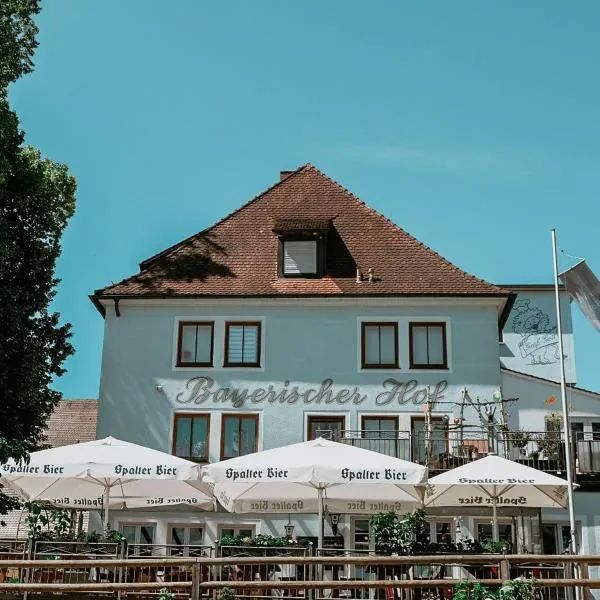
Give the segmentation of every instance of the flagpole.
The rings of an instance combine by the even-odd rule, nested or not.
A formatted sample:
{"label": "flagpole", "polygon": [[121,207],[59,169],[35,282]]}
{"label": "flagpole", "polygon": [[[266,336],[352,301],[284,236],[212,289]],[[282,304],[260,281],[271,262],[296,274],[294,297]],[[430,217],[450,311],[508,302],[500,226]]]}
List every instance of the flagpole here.
{"label": "flagpole", "polygon": [[552,243],[553,251],[555,295],[557,319],[557,329],[560,360],[560,381],[564,437],[566,472],[567,470],[568,493],[569,516],[570,526],[570,541],[571,551],[574,555],[578,553],[576,538],[576,526],[574,510],[573,487],[573,472],[571,464],[571,445],[570,441],[571,435],[566,392],[566,386],[563,345],[561,311],[560,304],[557,251],[556,230],[552,228]]}

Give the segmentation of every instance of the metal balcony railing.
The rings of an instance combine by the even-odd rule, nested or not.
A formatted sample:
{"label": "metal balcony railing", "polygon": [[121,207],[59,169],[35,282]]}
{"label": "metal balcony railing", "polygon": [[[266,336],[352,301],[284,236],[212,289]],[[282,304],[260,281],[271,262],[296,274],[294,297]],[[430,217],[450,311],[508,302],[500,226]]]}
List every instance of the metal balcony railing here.
{"label": "metal balcony railing", "polygon": [[[444,428],[436,425],[430,433],[420,430],[416,431],[394,430],[347,430],[330,432],[333,440],[428,466],[433,471],[444,471],[481,458],[490,453],[560,476],[566,476],[564,437],[561,431],[548,431],[500,430],[495,426],[488,428],[450,425]],[[600,473],[600,434],[584,435],[580,432],[573,432],[571,443],[571,455],[576,474]]]}

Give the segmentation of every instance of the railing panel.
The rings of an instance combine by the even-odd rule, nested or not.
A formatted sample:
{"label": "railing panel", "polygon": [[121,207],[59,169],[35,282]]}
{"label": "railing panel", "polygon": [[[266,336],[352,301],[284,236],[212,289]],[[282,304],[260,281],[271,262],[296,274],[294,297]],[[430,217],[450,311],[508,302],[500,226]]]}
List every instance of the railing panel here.
{"label": "railing panel", "polygon": [[385,455],[410,461],[412,457],[411,437],[409,431],[355,431],[345,430],[337,441],[360,448],[378,452]]}
{"label": "railing panel", "polygon": [[[342,599],[347,600],[444,600],[451,597],[454,584],[461,581],[498,587],[505,578],[518,576],[533,577],[538,581],[534,600],[570,600],[575,585],[600,589],[600,579],[590,579],[588,565],[600,565],[600,556],[486,555],[445,555],[389,557],[351,550],[324,550],[315,557],[303,556],[299,548],[260,548],[257,556],[250,556],[247,550],[244,557],[237,548],[225,547],[229,556],[209,558],[130,557],[126,559],[99,558],[92,560],[73,556],[68,560],[0,560],[0,569],[13,569],[32,576],[10,583],[0,583],[0,591],[52,593],[53,598],[63,593],[87,593],[89,598],[101,592],[132,592],[155,595],[164,587],[179,595],[196,599],[200,593],[207,597],[226,587],[231,587],[238,598],[278,598],[283,596],[316,600]],[[577,563],[581,564],[580,579],[574,578],[570,567]]]}
{"label": "railing panel", "polygon": [[32,559],[38,559],[57,560],[63,558],[77,557],[86,558],[109,557],[117,558],[121,556],[122,548],[121,543],[115,542],[100,542],[96,543],[63,541],[38,541],[33,542]]}
{"label": "railing panel", "polygon": [[[430,433],[420,430],[411,431],[393,430],[347,430],[340,432],[331,431],[332,439],[347,444],[427,465],[434,471],[445,471],[486,456],[490,452],[540,470],[560,476],[566,476],[565,465],[564,434],[559,431],[502,431],[497,424],[487,427],[450,424],[446,426],[436,424]],[[571,443],[571,451],[576,473],[600,473],[600,431],[591,437],[575,431]]]}
{"label": "railing panel", "polygon": [[162,556],[177,557],[212,557],[214,549],[212,545],[157,544],[127,544],[125,555],[129,557],[158,557]]}

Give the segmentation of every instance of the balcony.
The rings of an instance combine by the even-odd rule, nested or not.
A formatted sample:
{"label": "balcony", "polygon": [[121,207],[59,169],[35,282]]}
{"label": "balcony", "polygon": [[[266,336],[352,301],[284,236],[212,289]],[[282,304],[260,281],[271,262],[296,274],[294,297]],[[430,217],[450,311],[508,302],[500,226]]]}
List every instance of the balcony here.
{"label": "balcony", "polygon": [[[429,433],[422,430],[413,431],[391,430],[380,431],[368,430],[344,430],[340,432],[331,431],[331,439],[344,443],[428,466],[432,474],[454,468],[483,457],[492,452],[500,456],[560,477],[566,477],[566,465],[563,433],[559,431],[501,431],[496,428],[485,428],[465,426],[459,428],[451,426],[446,428],[436,427]],[[575,476],[578,482],[594,482],[600,473],[600,439],[587,439],[579,432],[575,432],[571,441],[571,453]]]}

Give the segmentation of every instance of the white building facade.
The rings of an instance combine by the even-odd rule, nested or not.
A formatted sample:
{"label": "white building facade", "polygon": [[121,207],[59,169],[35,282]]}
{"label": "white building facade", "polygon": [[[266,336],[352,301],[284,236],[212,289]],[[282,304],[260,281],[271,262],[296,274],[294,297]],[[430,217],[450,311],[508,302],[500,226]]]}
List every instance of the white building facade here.
{"label": "white building facade", "polygon": [[[495,286],[461,271],[367,206],[309,164],[293,172],[283,172],[279,182],[216,225],[143,262],[137,275],[94,293],[92,299],[105,321],[97,437],[113,436],[201,462],[210,462],[323,436],[428,465],[433,474],[493,452],[564,476],[564,453],[553,447],[553,414],[560,410],[559,361],[553,291],[550,286]],[[316,516],[297,514],[292,508],[289,515],[237,515],[188,509],[114,512],[110,523],[124,531],[132,543],[211,544],[223,535],[282,534],[289,518],[298,536],[317,536]],[[577,388],[569,299],[562,293],[565,353],[579,488],[575,495],[580,544],[586,554],[599,551],[595,480],[600,470],[600,395]],[[517,550],[562,552],[567,544],[568,512],[505,509],[500,530]],[[490,537],[489,510],[476,508],[437,510],[431,520],[432,536]],[[367,515],[340,515],[338,534],[347,548],[364,548]],[[426,445],[427,409],[433,430]]]}

